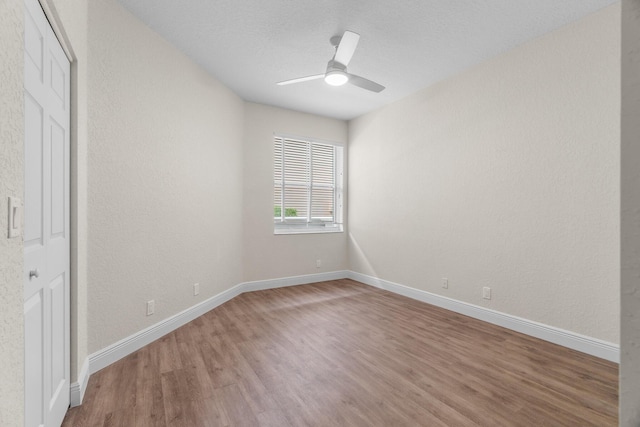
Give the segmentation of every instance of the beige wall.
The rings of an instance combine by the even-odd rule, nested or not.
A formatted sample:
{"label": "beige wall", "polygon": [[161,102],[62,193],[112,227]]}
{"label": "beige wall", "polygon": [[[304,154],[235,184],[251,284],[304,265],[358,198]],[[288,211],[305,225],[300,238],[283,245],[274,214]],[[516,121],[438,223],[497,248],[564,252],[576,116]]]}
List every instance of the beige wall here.
{"label": "beige wall", "polygon": [[[88,175],[88,312],[89,353],[94,352],[242,282],[242,153],[243,101],[112,0],[96,0],[89,3],[89,37],[88,124],[89,142],[87,163]],[[154,299],[156,314],[145,316],[146,301]],[[193,285],[200,282],[200,295],[193,296]]]}
{"label": "beige wall", "polygon": [[23,399],[24,387],[23,286],[23,250],[22,239],[7,239],[8,219],[8,196],[23,198],[23,155],[24,126],[23,103],[23,39],[24,17],[22,0],[0,2],[0,102],[0,359],[2,366],[0,370],[0,426],[22,426],[23,422],[24,403]]}
{"label": "beige wall", "polygon": [[[244,258],[244,280],[249,281],[344,270],[347,266],[346,247],[346,233],[287,235],[273,235],[273,133],[315,138],[328,141],[346,143],[347,139],[347,124],[343,121],[252,103],[245,103],[244,143],[244,199],[243,204]],[[322,264],[321,268],[316,268],[316,259],[321,259]]]}
{"label": "beige wall", "polygon": [[621,234],[622,238],[621,269],[621,354],[620,377],[620,425],[626,427],[635,427],[640,425],[640,191],[640,120],[640,50],[640,0],[622,0],[622,118],[621,159]]}
{"label": "beige wall", "polygon": [[[614,343],[619,342],[619,225],[620,7],[618,3],[580,21],[528,43],[439,84],[382,109],[351,121],[349,128],[349,253],[352,270]],[[482,286],[492,287],[492,300],[481,299]],[[449,278],[449,290],[440,287],[443,276]]]}

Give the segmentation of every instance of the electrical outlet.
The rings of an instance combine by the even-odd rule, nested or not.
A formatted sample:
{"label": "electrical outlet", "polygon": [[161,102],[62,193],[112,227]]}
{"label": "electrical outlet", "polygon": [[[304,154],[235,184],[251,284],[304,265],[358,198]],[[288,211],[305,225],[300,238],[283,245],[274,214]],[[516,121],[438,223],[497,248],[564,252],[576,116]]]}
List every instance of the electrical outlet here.
{"label": "electrical outlet", "polygon": [[195,296],[199,294],[199,283],[195,283],[193,286],[193,295]]}
{"label": "electrical outlet", "polygon": [[442,288],[447,289],[448,289],[449,284],[448,283],[448,278],[442,278]]}
{"label": "electrical outlet", "polygon": [[491,298],[491,288],[489,287],[483,287],[482,296],[485,299],[490,300]]}
{"label": "electrical outlet", "polygon": [[317,259],[316,262],[316,268],[320,268],[321,266],[321,259]]}
{"label": "electrical outlet", "polygon": [[150,300],[147,302],[147,306],[146,315],[149,316],[153,314],[154,314],[155,308],[155,302],[154,300]]}

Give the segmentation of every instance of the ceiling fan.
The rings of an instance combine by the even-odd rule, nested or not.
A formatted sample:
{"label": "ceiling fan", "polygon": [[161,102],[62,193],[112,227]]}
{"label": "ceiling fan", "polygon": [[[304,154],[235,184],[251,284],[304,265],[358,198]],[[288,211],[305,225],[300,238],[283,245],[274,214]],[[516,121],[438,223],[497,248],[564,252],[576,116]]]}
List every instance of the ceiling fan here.
{"label": "ceiling fan", "polygon": [[347,72],[347,66],[351,59],[357,46],[360,36],[359,34],[346,30],[342,36],[335,36],[330,39],[330,43],[335,47],[335,52],[333,58],[328,62],[326,72],[322,74],[313,75],[284,81],[276,83],[279,85],[286,85],[324,78],[326,83],[335,86],[341,86],[347,82],[364,89],[378,93],[386,88],[379,84],[367,79]]}

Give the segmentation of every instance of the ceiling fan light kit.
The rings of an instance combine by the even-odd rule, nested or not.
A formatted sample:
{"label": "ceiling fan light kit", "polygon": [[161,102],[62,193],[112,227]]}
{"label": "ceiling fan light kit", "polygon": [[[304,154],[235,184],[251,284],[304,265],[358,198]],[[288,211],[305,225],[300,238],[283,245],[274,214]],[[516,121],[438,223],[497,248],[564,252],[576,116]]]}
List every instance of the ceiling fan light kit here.
{"label": "ceiling fan light kit", "polygon": [[341,71],[335,70],[336,71],[331,71],[326,74],[324,78],[325,82],[330,85],[335,86],[341,86],[345,84],[349,80],[348,76]]}
{"label": "ceiling fan light kit", "polygon": [[342,36],[335,36],[330,39],[331,44],[335,47],[335,52],[333,58],[328,62],[326,72],[321,74],[304,77],[278,82],[277,85],[285,85],[297,83],[323,78],[326,83],[333,86],[342,86],[348,82],[354,85],[367,90],[375,92],[381,92],[385,87],[365,78],[347,73],[347,66],[351,59],[357,46],[360,36],[356,33],[346,30]]}
{"label": "ceiling fan light kit", "polygon": [[341,86],[345,84],[349,80],[349,76],[346,72],[346,66],[338,62],[334,58],[328,62],[327,66],[327,70],[324,77],[325,82],[330,85],[335,86]]}

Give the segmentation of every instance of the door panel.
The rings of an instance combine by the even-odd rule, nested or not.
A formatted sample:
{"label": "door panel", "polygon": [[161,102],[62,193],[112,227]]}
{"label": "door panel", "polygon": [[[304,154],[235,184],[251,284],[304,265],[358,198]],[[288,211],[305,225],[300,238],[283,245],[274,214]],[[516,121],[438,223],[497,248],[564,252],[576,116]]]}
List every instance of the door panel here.
{"label": "door panel", "polygon": [[[44,38],[42,33],[39,28],[42,24],[38,22],[40,17],[34,17],[28,10],[25,17],[25,32],[24,36],[25,40],[25,81],[42,83],[44,76],[43,58],[44,50]],[[26,8],[33,8],[33,5]]]}
{"label": "door panel", "polygon": [[44,343],[40,338],[43,334],[43,315],[42,290],[34,294],[30,299],[25,302],[25,367],[30,370],[26,376],[25,389],[25,426],[39,426],[44,425],[44,406],[37,404],[31,404],[31,402],[38,402],[44,400],[44,370],[42,365],[44,358]]}
{"label": "door panel", "polygon": [[53,122],[51,128],[51,219],[51,238],[64,237],[65,207],[65,200],[64,196],[65,188],[65,171],[66,167],[65,156],[65,133],[63,128],[58,124]]}
{"label": "door panel", "polygon": [[[65,109],[65,105],[66,81],[65,79],[67,75],[64,70],[62,65],[59,64],[55,57],[51,57],[51,87],[52,93],[55,97],[59,108],[63,110]],[[63,59],[66,61],[66,58]]]}
{"label": "door panel", "polygon": [[51,317],[50,321],[51,327],[51,348],[52,352],[51,363],[52,390],[56,390],[60,384],[65,380],[65,359],[66,351],[64,348],[64,342],[54,338],[65,335],[65,323],[64,314],[66,307],[65,294],[64,275],[60,275],[54,279],[50,286],[51,294]]}
{"label": "door panel", "polygon": [[43,153],[43,112],[41,106],[27,93],[25,93],[25,120],[30,124],[25,129],[25,159],[34,159],[33,161],[25,161],[25,187],[30,191],[25,191],[24,206],[25,206],[24,219],[24,243],[25,251],[30,250],[38,250],[33,246],[42,246],[43,242],[42,235],[42,204],[44,196],[42,186],[43,182],[42,177],[42,164],[35,159],[42,159]]}
{"label": "door panel", "polygon": [[56,427],[60,425],[69,406],[70,319],[69,250],[69,192],[70,150],[69,146],[70,106],[70,65],[37,0],[25,0],[25,221],[24,225],[25,291],[25,414],[26,426]]}

